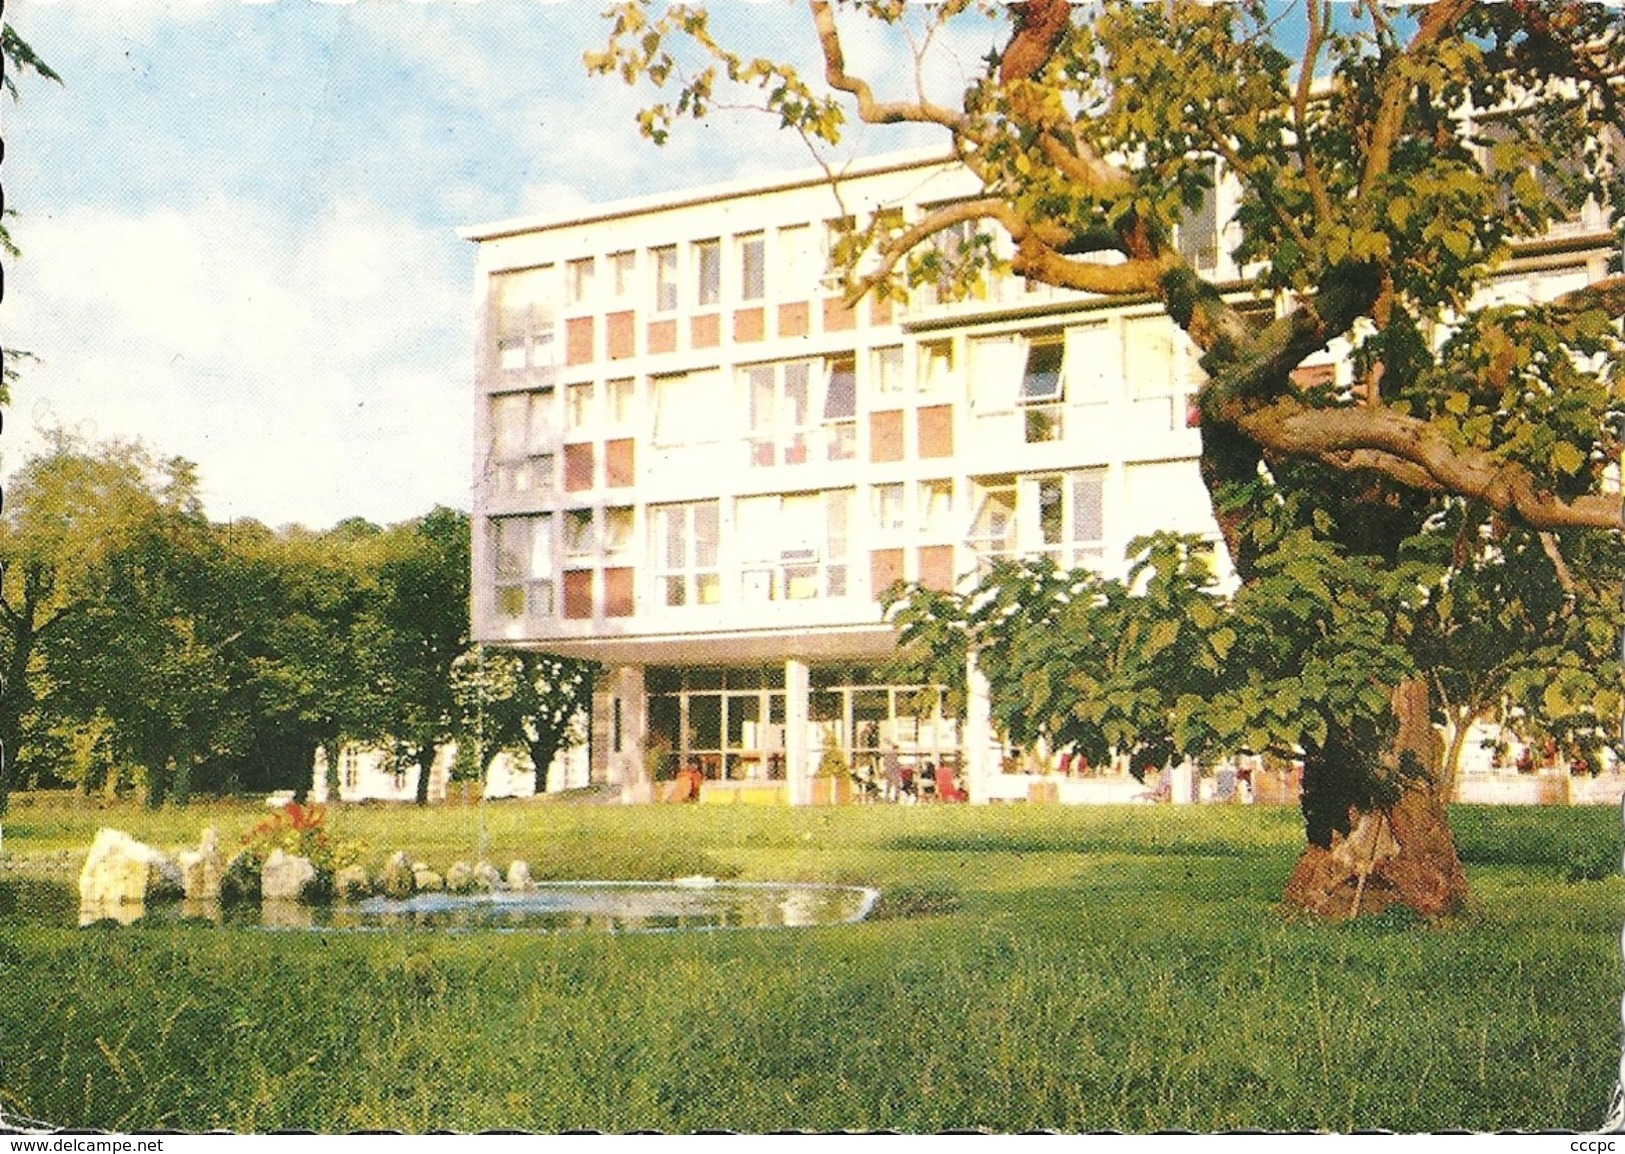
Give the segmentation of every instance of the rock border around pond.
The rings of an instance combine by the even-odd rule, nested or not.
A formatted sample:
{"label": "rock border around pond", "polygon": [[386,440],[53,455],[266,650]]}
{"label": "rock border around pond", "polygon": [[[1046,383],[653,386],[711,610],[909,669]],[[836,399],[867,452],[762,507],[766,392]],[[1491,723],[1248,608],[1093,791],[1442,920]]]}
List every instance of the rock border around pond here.
{"label": "rock border around pond", "polygon": [[489,861],[456,861],[442,874],[402,851],[393,853],[375,878],[360,864],[349,864],[329,875],[309,859],[275,847],[262,862],[245,849],[223,862],[216,829],[205,828],[196,849],[181,850],[173,857],[115,828],[99,829],[79,875],[81,922],[110,918],[127,922],[133,910],[151,903],[180,899],[193,903],[250,902],[311,905],[331,900],[358,901],[379,894],[393,898],[409,898],[416,894],[449,891],[462,894],[529,890],[533,885],[527,862],[512,860],[505,873]]}

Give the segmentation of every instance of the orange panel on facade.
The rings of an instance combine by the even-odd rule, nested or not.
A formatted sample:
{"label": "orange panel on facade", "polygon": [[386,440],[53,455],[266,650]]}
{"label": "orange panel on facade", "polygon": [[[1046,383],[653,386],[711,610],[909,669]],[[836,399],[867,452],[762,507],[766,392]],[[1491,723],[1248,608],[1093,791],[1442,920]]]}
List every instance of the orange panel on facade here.
{"label": "orange panel on facade", "polygon": [[950,545],[922,546],[919,551],[919,585],[938,591],[951,591],[954,584],[954,547]]}
{"label": "orange panel on facade", "polygon": [[570,570],[564,572],[563,617],[574,620],[591,619],[593,615],[593,578],[594,574],[592,570]]}
{"label": "orange panel on facade", "polygon": [[764,339],[765,316],[763,308],[740,309],[734,313],[733,328],[733,339],[737,342],[755,342]]}
{"label": "orange panel on facade", "polygon": [[871,413],[870,418],[871,462],[892,462],[902,460],[904,455],[903,436],[903,414],[901,409]]}
{"label": "orange panel on facade", "polygon": [[566,323],[566,360],[569,365],[575,365],[589,363],[594,359],[594,317],[578,317],[569,319]]}
{"label": "orange panel on facade", "polygon": [[607,356],[611,359],[626,359],[635,355],[635,314],[629,311],[607,315],[606,322]]}
{"label": "orange panel on facade", "polygon": [[871,593],[877,599],[895,582],[904,579],[904,551],[899,548],[871,551]]}
{"label": "orange panel on facade", "polygon": [[604,613],[606,617],[628,617],[634,615],[634,569],[630,567],[604,569]]}
{"label": "orange panel on facade", "polygon": [[564,489],[569,492],[585,491],[593,488],[594,480],[594,445],[589,442],[564,445]]}
{"label": "orange panel on facade", "polygon": [[871,323],[875,325],[883,325],[888,324],[892,321],[893,304],[890,299],[881,299],[877,297],[871,297],[870,304],[870,315]]}
{"label": "orange panel on facade", "polygon": [[783,337],[797,337],[806,335],[809,330],[809,306],[807,302],[780,305],[778,309],[778,336]]}
{"label": "orange panel on facade", "polygon": [[651,322],[648,328],[648,353],[653,354],[670,353],[676,350],[676,320],[671,320]]}
{"label": "orange panel on facade", "polygon": [[951,404],[920,408],[917,415],[918,455],[922,458],[934,458],[951,457],[954,451],[953,442],[953,410]]}
{"label": "orange panel on facade", "polygon": [[850,308],[840,298],[827,298],[823,303],[823,327],[825,332],[843,331],[854,327],[856,319],[855,311]]}
{"label": "orange panel on facade", "polygon": [[605,446],[606,486],[610,488],[631,487],[635,482],[635,462],[634,441],[630,438],[608,441]]}
{"label": "orange panel on facade", "polygon": [[691,318],[691,345],[695,348],[708,348],[717,346],[720,341],[720,323],[718,314],[713,313]]}

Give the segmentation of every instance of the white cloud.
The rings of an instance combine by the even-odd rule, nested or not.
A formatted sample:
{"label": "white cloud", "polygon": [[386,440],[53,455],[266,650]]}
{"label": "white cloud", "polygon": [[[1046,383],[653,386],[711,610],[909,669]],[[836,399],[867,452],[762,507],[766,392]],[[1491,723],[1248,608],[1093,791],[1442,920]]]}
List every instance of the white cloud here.
{"label": "white cloud", "polygon": [[14,468],[39,439],[26,425],[65,423],[105,436],[139,436],[161,453],[183,455],[200,463],[210,515],[323,525],[352,514],[393,521],[425,511],[436,501],[466,506],[470,471],[470,282],[459,241],[388,216],[361,200],[340,201],[302,231],[289,231],[242,202],[214,202],[195,212],[158,211],[136,215],[82,207],[29,223],[25,258],[13,263],[0,319],[6,342],[38,355],[14,390],[22,420],[7,429],[5,464]]}

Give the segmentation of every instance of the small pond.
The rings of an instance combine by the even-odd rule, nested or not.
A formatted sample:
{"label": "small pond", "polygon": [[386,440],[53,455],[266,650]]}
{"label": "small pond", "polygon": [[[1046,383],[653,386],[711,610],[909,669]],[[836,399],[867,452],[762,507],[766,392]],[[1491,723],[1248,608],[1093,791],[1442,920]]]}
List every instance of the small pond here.
{"label": "small pond", "polygon": [[286,930],[382,931],[490,931],[647,933],[734,928],[768,928],[842,924],[861,921],[871,910],[880,892],[862,887],[805,883],[738,883],[704,880],[671,882],[563,882],[539,884],[525,890],[474,894],[422,893],[406,899],[377,898],[315,906],[286,902],[223,906],[216,903],[183,902],[79,911],[80,925],[106,924],[109,919],[125,925],[151,926],[205,924]]}

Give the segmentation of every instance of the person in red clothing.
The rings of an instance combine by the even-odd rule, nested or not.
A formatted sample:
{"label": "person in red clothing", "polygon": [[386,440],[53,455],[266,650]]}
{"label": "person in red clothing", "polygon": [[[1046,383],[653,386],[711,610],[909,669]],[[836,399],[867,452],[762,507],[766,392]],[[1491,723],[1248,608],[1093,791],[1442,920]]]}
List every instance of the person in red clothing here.
{"label": "person in red clothing", "polygon": [[944,762],[935,767],[935,783],[936,795],[940,801],[960,801],[960,795],[956,786],[952,769]]}

